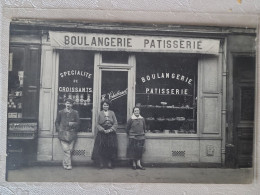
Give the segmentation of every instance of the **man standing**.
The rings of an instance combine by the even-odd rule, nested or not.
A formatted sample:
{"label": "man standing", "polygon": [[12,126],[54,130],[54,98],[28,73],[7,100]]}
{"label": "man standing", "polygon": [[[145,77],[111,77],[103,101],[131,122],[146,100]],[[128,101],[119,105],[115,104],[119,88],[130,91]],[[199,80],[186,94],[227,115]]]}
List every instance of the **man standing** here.
{"label": "man standing", "polygon": [[71,157],[71,153],[74,147],[75,141],[77,137],[77,131],[79,127],[79,116],[78,111],[77,111],[73,109],[72,108],[74,101],[71,99],[66,99],[65,102],[65,107],[64,109],[59,111],[55,122],[56,129],[58,132],[58,137],[60,141],[62,149],[63,149],[64,153],[63,165],[64,169],[68,170],[72,170]]}

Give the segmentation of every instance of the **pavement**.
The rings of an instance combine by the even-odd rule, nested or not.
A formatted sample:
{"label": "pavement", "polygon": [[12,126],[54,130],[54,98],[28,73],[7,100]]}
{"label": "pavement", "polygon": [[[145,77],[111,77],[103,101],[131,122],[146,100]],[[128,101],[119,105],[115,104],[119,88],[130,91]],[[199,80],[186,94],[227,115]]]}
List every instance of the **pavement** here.
{"label": "pavement", "polygon": [[85,182],[89,183],[93,182],[112,183],[184,183],[194,183],[217,184],[248,184],[252,183],[254,173],[252,168],[229,169],[227,168],[193,168],[187,167],[183,168],[175,167],[146,167],[146,170],[133,170],[129,167],[116,167],[113,169],[98,169],[97,167],[89,165],[87,166],[74,166],[72,170],[66,170],[59,166],[38,166],[22,167],[15,170],[7,170],[7,181],[12,182]]}

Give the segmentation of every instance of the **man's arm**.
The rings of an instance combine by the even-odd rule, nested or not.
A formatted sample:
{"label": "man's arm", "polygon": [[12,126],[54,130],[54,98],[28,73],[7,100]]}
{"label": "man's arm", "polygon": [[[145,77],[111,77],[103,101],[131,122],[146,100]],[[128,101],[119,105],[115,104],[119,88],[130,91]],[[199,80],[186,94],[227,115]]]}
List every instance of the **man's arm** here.
{"label": "man's arm", "polygon": [[61,112],[59,111],[57,115],[57,117],[55,123],[56,131],[59,131],[60,129],[61,116]]}

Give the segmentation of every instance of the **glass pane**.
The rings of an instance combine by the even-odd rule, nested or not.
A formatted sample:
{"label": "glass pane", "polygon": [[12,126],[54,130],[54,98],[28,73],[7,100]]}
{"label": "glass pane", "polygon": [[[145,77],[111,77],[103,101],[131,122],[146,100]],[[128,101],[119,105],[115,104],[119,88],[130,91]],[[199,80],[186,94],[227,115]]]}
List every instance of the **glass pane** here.
{"label": "glass pane", "polygon": [[58,98],[58,110],[65,109],[64,102],[65,98],[70,98],[74,99],[75,103],[74,102],[73,108],[79,112],[80,122],[79,132],[92,132],[92,119],[93,97],[93,84],[94,62],[94,53],[86,51],[61,51],[60,54],[59,75]]}
{"label": "glass pane", "polygon": [[104,98],[108,98],[111,102],[110,108],[109,109],[114,111],[120,128],[120,126],[126,124],[127,118],[127,96],[128,76],[128,72],[126,71],[102,71],[102,82],[101,89],[102,99]]}
{"label": "glass pane", "polygon": [[40,64],[39,59],[40,61],[39,54],[39,47],[35,46],[31,47],[20,45],[22,46],[11,46],[9,56],[9,76],[8,85],[9,83],[8,90],[8,118],[20,118],[28,120],[36,120],[38,117],[38,107],[39,109],[38,100],[39,102],[38,96],[40,79],[39,78]]}
{"label": "glass pane", "polygon": [[10,47],[9,62],[9,69],[8,90],[8,119],[27,117],[28,116],[22,114],[24,106],[25,107],[23,99],[24,93],[24,72],[26,51],[25,47],[20,46],[22,47]]}
{"label": "glass pane", "polygon": [[254,87],[241,87],[241,120],[249,121],[253,121],[254,119]]}
{"label": "glass pane", "polygon": [[192,57],[169,54],[137,54],[136,85],[136,105],[141,107],[141,115],[146,118],[147,128],[153,133],[169,133],[196,134],[197,107],[196,105],[197,89],[197,67],[198,61],[196,57]]}
{"label": "glass pane", "polygon": [[128,64],[128,53],[122,52],[102,52],[102,62],[104,63],[108,63],[123,64]]}

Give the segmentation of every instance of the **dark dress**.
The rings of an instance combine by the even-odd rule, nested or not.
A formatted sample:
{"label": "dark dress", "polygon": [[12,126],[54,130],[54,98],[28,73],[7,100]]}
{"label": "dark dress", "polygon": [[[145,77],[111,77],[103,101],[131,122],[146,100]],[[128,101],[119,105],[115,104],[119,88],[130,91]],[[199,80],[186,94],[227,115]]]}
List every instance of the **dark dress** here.
{"label": "dark dress", "polygon": [[137,118],[133,116],[129,119],[127,124],[126,131],[128,135],[129,139],[129,141],[127,149],[127,156],[128,158],[137,160],[142,159],[142,156],[145,149],[144,145],[145,143],[145,129],[146,127],[144,118],[141,117]]}
{"label": "dark dress", "polygon": [[[117,120],[113,111],[108,111],[108,116],[104,115],[104,111],[101,111],[98,116],[98,121],[97,128],[98,132],[96,136],[96,137],[92,154],[92,158],[95,162],[99,162],[103,160],[109,160],[113,161],[117,158],[118,142],[117,138],[116,131],[118,124],[117,125]],[[109,133],[106,133],[102,131],[108,129],[112,129],[113,131]]]}

